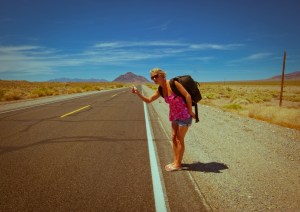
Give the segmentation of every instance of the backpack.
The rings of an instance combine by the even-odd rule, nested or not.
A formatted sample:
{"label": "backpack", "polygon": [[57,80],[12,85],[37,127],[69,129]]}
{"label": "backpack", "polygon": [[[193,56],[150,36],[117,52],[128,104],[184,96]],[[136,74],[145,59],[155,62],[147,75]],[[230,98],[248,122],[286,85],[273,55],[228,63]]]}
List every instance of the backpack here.
{"label": "backpack", "polygon": [[[170,80],[170,87],[175,95],[183,97],[184,101],[186,101],[186,100],[178,90],[176,86],[174,81],[178,81],[179,83],[183,85],[183,86],[186,90],[191,96],[192,101],[192,105],[195,106],[196,123],[199,122],[198,111],[197,103],[202,99],[202,97],[200,91],[198,87],[199,83],[193,80],[193,78],[189,75],[186,75],[182,76],[178,76],[171,79]],[[161,96],[163,97],[163,91],[161,86],[159,86],[158,90]]]}

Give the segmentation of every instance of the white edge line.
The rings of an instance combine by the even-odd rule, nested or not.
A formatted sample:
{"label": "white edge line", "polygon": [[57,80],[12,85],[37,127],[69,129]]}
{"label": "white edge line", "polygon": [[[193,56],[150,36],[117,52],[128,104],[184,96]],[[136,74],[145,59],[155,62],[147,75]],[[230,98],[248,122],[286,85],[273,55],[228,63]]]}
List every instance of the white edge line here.
{"label": "white edge line", "polygon": [[[204,202],[202,202],[207,211],[213,211],[212,207],[209,204],[205,196],[201,191],[199,186],[198,185],[198,184],[191,173],[189,171],[187,172],[189,177],[191,181],[194,185],[195,190],[203,201]],[[164,126],[163,125],[161,118],[158,116],[157,115],[158,121],[165,134],[168,138],[169,144],[172,145],[172,141],[170,140],[172,140],[169,135],[166,131]],[[183,162],[185,163],[184,159]]]}
{"label": "white edge line", "polygon": [[148,145],[149,153],[151,170],[153,187],[154,196],[155,204],[156,211],[161,212],[167,212],[167,208],[165,199],[163,191],[162,184],[160,178],[156,155],[152,136],[151,131],[150,123],[148,117],[148,113],[146,104],[144,101],[144,110],[146,126]]}

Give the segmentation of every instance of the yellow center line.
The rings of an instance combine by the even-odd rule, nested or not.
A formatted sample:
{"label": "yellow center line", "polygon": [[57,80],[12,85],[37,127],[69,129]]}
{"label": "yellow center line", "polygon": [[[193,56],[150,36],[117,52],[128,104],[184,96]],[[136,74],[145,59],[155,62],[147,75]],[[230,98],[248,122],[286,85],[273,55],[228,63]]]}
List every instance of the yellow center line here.
{"label": "yellow center line", "polygon": [[123,93],[128,91],[122,91],[122,92],[115,94],[110,97],[113,97],[118,96],[118,95]]}
{"label": "yellow center line", "polygon": [[69,113],[65,114],[59,117],[62,118],[64,117],[72,114],[80,111],[81,110],[86,109],[84,108],[90,107],[90,105],[86,105],[88,106],[85,106],[76,110]]}

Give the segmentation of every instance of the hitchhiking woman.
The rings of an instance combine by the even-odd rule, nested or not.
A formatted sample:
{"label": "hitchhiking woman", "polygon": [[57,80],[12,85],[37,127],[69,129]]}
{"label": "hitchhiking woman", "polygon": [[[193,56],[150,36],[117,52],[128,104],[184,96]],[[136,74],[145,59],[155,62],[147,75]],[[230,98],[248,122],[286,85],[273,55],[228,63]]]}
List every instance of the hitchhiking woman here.
{"label": "hitchhiking woman", "polygon": [[[179,82],[175,81],[175,85],[182,95],[183,97],[175,95],[172,91],[170,85],[169,80],[166,80],[166,74],[163,70],[158,68],[155,68],[150,71],[151,79],[162,88],[162,92],[166,103],[169,104],[169,119],[172,124],[172,134],[173,150],[174,158],[173,162],[165,166],[165,171],[176,171],[182,169],[182,163],[183,155],[185,150],[184,139],[189,127],[192,123],[192,119],[195,118],[195,114],[192,110],[192,103],[191,96]],[[135,87],[131,87],[131,93],[135,94],[145,102],[150,103],[156,100],[161,96],[159,90],[155,91],[153,95],[149,97],[142,95]]]}

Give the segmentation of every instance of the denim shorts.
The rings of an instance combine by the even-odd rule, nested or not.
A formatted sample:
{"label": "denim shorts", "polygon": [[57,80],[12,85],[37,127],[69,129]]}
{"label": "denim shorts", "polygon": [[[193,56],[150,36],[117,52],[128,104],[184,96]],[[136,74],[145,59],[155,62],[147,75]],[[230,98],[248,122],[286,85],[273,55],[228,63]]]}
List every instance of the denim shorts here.
{"label": "denim shorts", "polygon": [[192,117],[189,118],[184,120],[180,120],[178,119],[173,121],[173,123],[178,124],[180,126],[190,126],[192,123]]}

